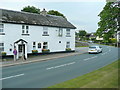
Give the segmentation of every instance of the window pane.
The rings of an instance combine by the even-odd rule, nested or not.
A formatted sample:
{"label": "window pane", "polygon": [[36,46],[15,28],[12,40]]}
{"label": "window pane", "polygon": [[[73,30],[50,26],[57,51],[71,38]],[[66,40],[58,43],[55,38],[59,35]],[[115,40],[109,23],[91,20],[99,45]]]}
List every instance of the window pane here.
{"label": "window pane", "polygon": [[43,30],[48,30],[48,27],[43,27]]}
{"label": "window pane", "polygon": [[4,47],[0,47],[0,52],[3,51],[4,51]]}
{"label": "window pane", "polygon": [[19,52],[22,52],[22,45],[20,45],[18,46],[19,50],[18,48]]}
{"label": "window pane", "polygon": [[4,46],[4,43],[0,43],[0,46]]}
{"label": "window pane", "polygon": [[33,42],[33,46],[34,45],[37,43]]}
{"label": "window pane", "polygon": [[22,33],[24,33],[24,30],[22,30]]}
{"label": "window pane", "polygon": [[60,28],[59,29],[58,35],[61,36],[62,36],[63,32],[63,30],[64,29]]}
{"label": "window pane", "polygon": [[3,24],[0,24],[0,28],[3,28]]}
{"label": "window pane", "polygon": [[28,25],[27,27],[26,25],[26,29],[29,29]]}
{"label": "window pane", "polygon": [[46,32],[43,32],[44,35],[48,35],[48,32],[44,31]]}
{"label": "window pane", "polygon": [[70,44],[70,42],[67,42],[67,44]]}
{"label": "window pane", "polygon": [[41,43],[38,43],[38,48],[41,48]]}
{"label": "window pane", "polygon": [[68,27],[66,30],[66,35],[68,35],[69,37],[70,33],[70,29]]}
{"label": "window pane", "polygon": [[48,49],[48,42],[44,42],[43,45],[43,49]]}
{"label": "window pane", "polygon": [[43,45],[47,45],[47,42],[44,42]]}
{"label": "window pane", "polygon": [[36,50],[36,48],[37,47],[33,46],[33,50]]}
{"label": "window pane", "polygon": [[47,46],[43,46],[43,49],[48,49],[48,47]]}
{"label": "window pane", "polygon": [[26,30],[26,33],[28,33],[28,30]]}
{"label": "window pane", "polygon": [[66,42],[66,48],[70,48],[70,42]]}
{"label": "window pane", "polygon": [[26,26],[22,25],[22,29],[25,29],[25,27]]}
{"label": "window pane", "polygon": [[0,32],[3,32],[3,29],[0,28]]}

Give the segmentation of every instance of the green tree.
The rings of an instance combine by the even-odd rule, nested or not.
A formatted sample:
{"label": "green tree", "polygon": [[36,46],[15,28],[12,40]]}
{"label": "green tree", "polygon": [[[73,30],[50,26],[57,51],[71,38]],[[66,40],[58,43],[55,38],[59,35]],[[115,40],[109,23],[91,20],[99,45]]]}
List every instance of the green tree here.
{"label": "green tree", "polygon": [[40,9],[33,6],[28,6],[24,7],[21,11],[33,13],[37,13],[40,14]]}
{"label": "green tree", "polygon": [[112,38],[115,33],[115,30],[117,30],[117,24],[118,20],[117,22],[119,16],[120,10],[118,7],[116,7],[114,2],[107,2],[105,6],[98,16],[100,16],[100,22],[98,22],[99,29],[98,27],[96,34],[97,35],[100,37],[104,36],[103,37],[106,42],[109,42],[109,39]]}
{"label": "green tree", "polygon": [[88,33],[84,30],[80,30],[79,32],[79,36],[82,37],[86,35]]}
{"label": "green tree", "polygon": [[63,14],[59,12],[54,10],[49,10],[51,11],[46,12],[51,15],[62,16],[64,18],[66,18]]}
{"label": "green tree", "polygon": [[80,30],[78,34],[81,40],[84,40],[87,33],[85,30]]}
{"label": "green tree", "polygon": [[[40,9],[33,6],[28,6],[24,7],[21,11],[33,13],[37,13],[40,14]],[[57,11],[53,10],[50,10],[46,13],[52,15],[61,16],[66,19],[66,17],[61,13]]]}

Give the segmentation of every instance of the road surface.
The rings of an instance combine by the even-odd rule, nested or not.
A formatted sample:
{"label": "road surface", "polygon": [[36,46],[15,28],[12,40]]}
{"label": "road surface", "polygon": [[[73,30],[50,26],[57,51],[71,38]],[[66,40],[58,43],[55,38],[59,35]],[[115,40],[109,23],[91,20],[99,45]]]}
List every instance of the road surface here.
{"label": "road surface", "polygon": [[2,88],[45,88],[52,85],[66,81],[85,74],[100,68],[109,64],[115,61],[116,60],[118,60],[118,48],[107,46],[102,46],[103,48],[103,53],[97,54],[88,54],[88,53],[80,55],[70,56],[62,58],[55,59],[46,61],[33,63],[20,65],[13,66],[7,67],[3,67],[2,70],[2,78],[0,78],[0,79],[2,82]]}

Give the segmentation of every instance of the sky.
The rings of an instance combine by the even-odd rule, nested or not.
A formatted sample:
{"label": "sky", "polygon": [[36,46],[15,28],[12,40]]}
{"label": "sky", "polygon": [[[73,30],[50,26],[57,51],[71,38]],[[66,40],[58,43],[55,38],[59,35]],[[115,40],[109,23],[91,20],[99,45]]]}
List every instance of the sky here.
{"label": "sky", "polygon": [[86,30],[88,33],[92,32],[96,32],[96,31],[98,27],[97,22],[98,24],[100,17],[99,19],[98,15],[102,10],[106,3],[106,0],[0,0],[0,8],[5,9],[18,11],[22,11],[20,10],[24,8],[23,7],[30,5],[30,6],[34,6],[38,8],[42,11],[44,7],[47,11],[52,10],[54,10],[59,11],[59,12],[64,14],[67,18],[68,21],[70,22],[77,28],[76,31],[82,30]]}

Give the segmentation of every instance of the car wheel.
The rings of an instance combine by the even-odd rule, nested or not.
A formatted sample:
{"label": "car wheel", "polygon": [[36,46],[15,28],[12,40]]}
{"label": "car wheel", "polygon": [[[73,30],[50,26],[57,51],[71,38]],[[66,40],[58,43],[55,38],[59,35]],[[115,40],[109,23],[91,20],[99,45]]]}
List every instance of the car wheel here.
{"label": "car wheel", "polygon": [[97,51],[97,54],[99,54],[99,51]]}

